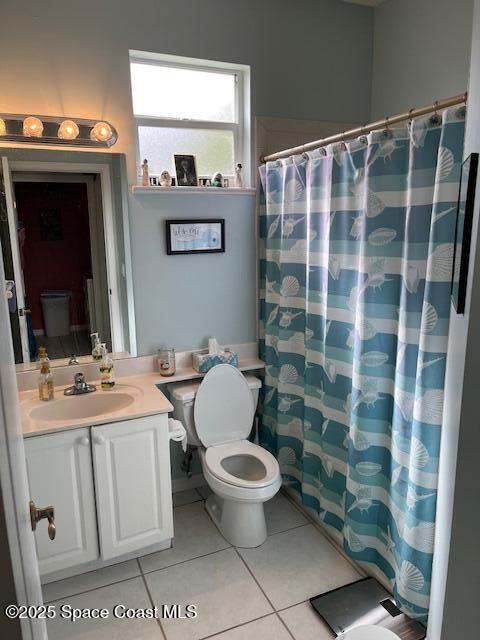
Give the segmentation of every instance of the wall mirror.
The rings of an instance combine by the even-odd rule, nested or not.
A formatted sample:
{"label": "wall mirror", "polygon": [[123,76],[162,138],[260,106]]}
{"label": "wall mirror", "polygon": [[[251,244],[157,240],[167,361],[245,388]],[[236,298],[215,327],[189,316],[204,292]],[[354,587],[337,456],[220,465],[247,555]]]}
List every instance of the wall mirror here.
{"label": "wall mirror", "polygon": [[92,362],[92,334],[97,333],[114,357],[123,358],[136,355],[136,344],[129,239],[127,181],[125,156],[121,154],[41,150],[3,147],[0,151],[0,239],[6,280],[5,285],[9,309],[15,359],[19,370],[35,368],[40,346],[46,347],[52,366],[64,366],[73,363],[73,356],[78,363]]}

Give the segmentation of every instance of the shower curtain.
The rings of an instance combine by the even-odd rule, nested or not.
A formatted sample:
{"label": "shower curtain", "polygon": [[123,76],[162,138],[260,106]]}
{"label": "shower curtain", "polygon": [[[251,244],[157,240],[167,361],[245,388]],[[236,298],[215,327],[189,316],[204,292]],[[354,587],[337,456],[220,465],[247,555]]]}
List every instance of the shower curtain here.
{"label": "shower curtain", "polygon": [[352,141],[261,166],[260,213],[260,350],[267,367],[261,401],[260,440],[279,460],[284,484],[298,492],[304,505],[313,508],[351,557],[390,582],[398,605],[411,617],[425,619],[428,612],[435,520],[437,483],[457,201],[464,134],[465,107],[455,108],[410,123],[403,128],[389,128]]}

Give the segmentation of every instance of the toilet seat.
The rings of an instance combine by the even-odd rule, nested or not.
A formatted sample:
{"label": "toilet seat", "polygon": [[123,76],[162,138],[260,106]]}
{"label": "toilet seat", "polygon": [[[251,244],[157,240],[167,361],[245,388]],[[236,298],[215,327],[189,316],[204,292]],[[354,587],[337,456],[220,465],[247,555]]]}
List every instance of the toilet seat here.
{"label": "toilet seat", "polygon": [[348,632],[343,635],[339,636],[338,640],[400,640],[399,636],[386,628],[374,625],[362,625]]}
{"label": "toilet seat", "polygon": [[[266,487],[278,481],[279,473],[278,462],[267,450],[247,440],[235,441],[226,444],[208,447],[206,450],[204,459],[208,469],[218,480],[237,487],[256,489]],[[241,470],[239,475],[233,475],[237,470]],[[252,458],[251,462],[244,458]]]}

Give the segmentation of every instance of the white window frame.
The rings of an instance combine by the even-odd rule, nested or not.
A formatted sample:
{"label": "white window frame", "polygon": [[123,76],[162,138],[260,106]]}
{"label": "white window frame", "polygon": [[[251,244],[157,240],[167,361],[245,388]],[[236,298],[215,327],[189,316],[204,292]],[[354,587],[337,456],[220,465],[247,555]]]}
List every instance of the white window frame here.
{"label": "white window frame", "polygon": [[[133,114],[135,125],[137,166],[141,166],[141,162],[138,130],[140,126],[192,129],[203,129],[232,131],[234,143],[234,165],[241,162],[243,167],[244,187],[249,187],[251,183],[252,151],[251,146],[250,67],[246,65],[241,65],[176,56],[135,51],[130,50],[130,64],[135,63],[162,66],[172,68],[220,73],[235,76],[235,107],[234,122],[225,122],[184,118],[161,117]],[[233,174],[224,176],[233,179]],[[133,110],[133,94],[132,96],[132,112]],[[179,152],[186,151],[179,148]]]}

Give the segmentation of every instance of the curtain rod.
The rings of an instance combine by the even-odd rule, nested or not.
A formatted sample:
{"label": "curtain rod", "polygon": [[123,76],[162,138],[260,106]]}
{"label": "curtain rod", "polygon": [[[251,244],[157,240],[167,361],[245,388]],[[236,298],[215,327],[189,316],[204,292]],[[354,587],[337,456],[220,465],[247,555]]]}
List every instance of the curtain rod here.
{"label": "curtain rod", "polygon": [[342,133],[336,134],[323,139],[314,141],[265,156],[261,156],[260,161],[262,163],[283,158],[313,150],[333,143],[345,141],[348,138],[354,138],[368,133],[372,131],[381,129],[397,123],[444,109],[448,107],[467,102],[467,94],[467,92],[434,103],[430,105],[419,108],[413,108],[406,112],[349,130]]}

